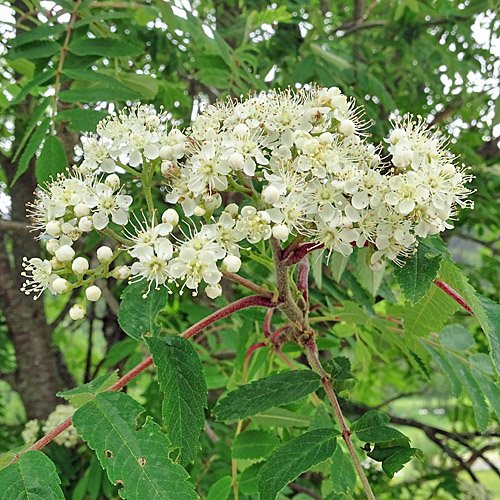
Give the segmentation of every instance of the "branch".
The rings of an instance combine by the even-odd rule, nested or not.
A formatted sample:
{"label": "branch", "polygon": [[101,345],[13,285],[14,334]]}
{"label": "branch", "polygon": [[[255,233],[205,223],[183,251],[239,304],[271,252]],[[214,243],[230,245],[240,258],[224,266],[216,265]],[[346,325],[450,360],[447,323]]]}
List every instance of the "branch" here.
{"label": "branch", "polygon": [[22,231],[25,232],[25,231],[29,231],[29,230],[25,223],[13,221],[10,220],[0,219],[0,228],[6,230]]}
{"label": "branch", "polygon": [[474,315],[473,311],[471,309],[465,301],[455,290],[445,283],[441,281],[437,280],[436,279],[433,283],[441,289],[470,313]]}
{"label": "branch", "polygon": [[222,271],[222,275],[226,278],[239,284],[251,290],[261,296],[269,299],[273,299],[273,293],[270,291],[242,277],[237,274],[224,271]]}

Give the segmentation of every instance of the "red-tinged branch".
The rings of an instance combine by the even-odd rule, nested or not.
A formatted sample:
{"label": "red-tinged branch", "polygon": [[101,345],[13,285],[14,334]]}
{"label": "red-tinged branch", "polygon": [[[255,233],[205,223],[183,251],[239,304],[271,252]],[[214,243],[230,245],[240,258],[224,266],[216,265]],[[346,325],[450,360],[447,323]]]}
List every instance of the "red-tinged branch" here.
{"label": "red-tinged branch", "polygon": [[470,313],[474,315],[473,311],[471,309],[465,301],[455,290],[445,283],[436,279],[433,283],[437,286],[447,294]]}
{"label": "red-tinged branch", "polygon": [[347,447],[353,463],[360,479],[366,496],[368,500],[376,500],[362,466],[358,457],[353,443],[351,438],[352,432],[349,428],[346,422],[332,386],[329,375],[324,369],[320,361],[317,346],[313,339],[304,344],[309,363],[312,369],[321,376],[321,383],[325,391],[333,409],[338,423],[341,429],[342,437]]}
{"label": "red-tinged branch", "polygon": [[[216,321],[247,307],[258,306],[274,308],[277,304],[266,298],[259,296],[249,296],[236,301],[215,312],[197,323],[179,335],[186,338],[191,337]],[[27,451],[40,450],[65,430],[72,424],[72,417],[69,417],[30,447],[17,454],[9,465],[17,461],[21,454]],[[154,363],[151,355],[140,363],[119,379],[117,382],[107,389],[107,391],[117,391],[121,389],[134,378]],[[263,345],[256,344],[253,348],[252,352],[257,348],[267,345],[263,343]]]}
{"label": "red-tinged branch", "polygon": [[307,306],[309,299],[308,298],[308,280],[310,267],[309,264],[309,260],[307,256],[300,261],[297,284],[299,291],[302,291],[305,302]]}
{"label": "red-tinged branch", "polygon": [[276,307],[276,303],[269,299],[261,296],[249,296],[238,300],[220,309],[189,328],[180,335],[186,338],[190,338],[191,337],[216,321],[247,307],[257,306],[270,308],[272,307]]}
{"label": "red-tinged branch", "polygon": [[274,308],[270,308],[266,313],[266,314],[263,326],[263,332],[266,338],[269,338],[271,335],[271,324],[272,316],[274,312]]}
{"label": "red-tinged branch", "polygon": [[261,296],[271,299],[273,298],[273,292],[270,291],[242,277],[234,273],[227,272],[223,271],[222,273],[224,277],[233,281],[251,290]]}
{"label": "red-tinged branch", "polygon": [[282,260],[285,266],[291,266],[297,263],[303,259],[306,255],[314,250],[323,248],[325,246],[320,243],[306,243],[297,247],[290,253],[286,253],[285,250]]}
{"label": "red-tinged branch", "polygon": [[255,350],[256,350],[263,347],[267,347],[269,345],[265,342],[258,342],[260,343],[253,344],[247,351],[245,355],[243,366],[242,377],[242,383],[246,385],[247,379],[247,375],[249,362],[251,357]]}

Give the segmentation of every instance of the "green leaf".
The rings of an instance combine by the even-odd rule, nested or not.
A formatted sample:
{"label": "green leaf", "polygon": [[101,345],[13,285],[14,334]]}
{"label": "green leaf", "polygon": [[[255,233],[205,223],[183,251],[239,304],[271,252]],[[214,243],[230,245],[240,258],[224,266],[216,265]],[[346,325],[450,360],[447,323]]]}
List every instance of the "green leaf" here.
{"label": "green leaf", "polygon": [[330,469],[331,473],[331,479],[334,493],[346,493],[353,492],[356,482],[356,472],[354,466],[350,457],[342,450],[341,446],[337,446],[337,447],[331,458],[332,460],[332,464]]}
{"label": "green leaf", "polygon": [[403,290],[405,296],[410,302],[413,305],[426,295],[432,285],[432,283],[436,277],[440,267],[442,258],[434,249],[421,242],[418,247],[418,251],[406,262],[405,266],[394,268],[394,275],[396,280]]}
{"label": "green leaf", "polygon": [[367,293],[357,280],[353,273],[346,269],[342,275],[342,280],[347,286],[352,293],[355,300],[363,306],[370,313],[374,314],[372,299]]}
{"label": "green leaf", "polygon": [[425,348],[431,355],[436,364],[439,366],[449,380],[451,387],[451,391],[453,395],[458,398],[462,392],[462,384],[460,380],[455,371],[448,360],[439,350],[432,346],[422,342]]}
{"label": "green leaf", "polygon": [[97,124],[107,116],[106,112],[89,109],[73,108],[75,109],[64,110],[59,112],[56,117],[56,121],[69,121],[70,125],[67,129],[79,132],[95,132]]}
{"label": "green leaf", "polygon": [[47,132],[50,121],[50,117],[46,117],[36,129],[32,135],[20,159],[18,164],[18,168],[14,177],[11,183],[11,188],[20,176],[28,169],[30,161],[36,153],[39,147]]}
{"label": "green leaf", "polygon": [[10,49],[4,57],[8,59],[25,58],[30,60],[34,59],[50,57],[52,56],[61,50],[61,46],[59,43],[52,41],[35,41],[33,42],[24,44],[24,45]]}
{"label": "green leaf", "polygon": [[325,61],[329,65],[335,66],[337,69],[343,70],[351,68],[351,63],[344,58],[328,50],[325,50],[321,45],[314,43],[310,43],[311,52]]}
{"label": "green leaf", "polygon": [[491,351],[491,356],[498,374],[500,375],[500,305],[487,298],[477,294],[484,316],[478,318],[482,327],[488,338]]}
{"label": "green leaf", "polygon": [[155,98],[158,92],[160,84],[159,80],[148,75],[139,74],[131,73],[124,73],[126,74],[121,74],[120,79],[122,84],[135,92],[139,92],[142,98],[150,100]]}
{"label": "green leaf", "polygon": [[226,500],[231,492],[232,486],[232,476],[224,476],[214,483],[211,487],[205,500]]}
{"label": "green leaf", "polygon": [[127,286],[121,296],[121,303],[118,315],[118,322],[120,326],[128,335],[137,340],[141,340],[142,335],[151,336],[158,336],[162,328],[156,322],[156,317],[160,311],[165,307],[168,297],[168,291],[164,286],[156,290],[153,286],[145,299],[143,296],[147,291],[148,285],[144,280]]}
{"label": "green leaf", "polygon": [[121,39],[103,38],[87,38],[83,39],[74,39],[68,46],[69,51],[78,56],[95,55],[101,57],[111,57],[136,56],[143,53],[142,47],[125,42]]}
{"label": "green leaf", "polygon": [[15,153],[12,161],[16,161],[18,156],[24,147],[29,137],[35,128],[38,122],[42,117],[50,102],[54,98],[51,96],[46,96],[42,101],[39,106],[35,109],[31,116],[29,123],[26,127],[25,132]]}
{"label": "green leaf", "polygon": [[117,370],[106,374],[97,378],[90,382],[66,391],[61,391],[57,393],[57,396],[61,397],[67,400],[70,404],[76,408],[78,408],[95,397],[99,393],[103,392],[113,385],[119,379]]}
{"label": "green leaf", "polygon": [[40,451],[29,451],[22,454],[16,462],[8,467],[0,471],[0,500],[64,500],[64,496],[60,486],[60,480],[56,472],[56,468],[52,461]]}
{"label": "green leaf", "polygon": [[306,433],[289,441],[274,451],[259,472],[259,491],[261,500],[275,500],[276,496],[284,487],[303,473],[332,456],[336,448],[339,432],[333,429],[318,429]]}
{"label": "green leaf", "polygon": [[279,445],[280,441],[276,434],[268,431],[260,430],[250,430],[237,435],[232,446],[232,459],[257,459],[266,457],[274,448]]}
{"label": "green leaf", "polygon": [[281,406],[301,399],[319,388],[321,376],[309,370],[297,370],[273,375],[240,387],[234,391],[230,392],[218,402],[212,411],[219,421],[233,421],[255,415],[275,406]]}
{"label": "green leaf", "polygon": [[141,405],[129,396],[120,392],[103,392],[77,410],[73,417],[73,423],[81,436],[96,453],[111,482],[121,486],[119,491],[121,498],[132,500],[193,500],[198,498],[184,468],[169,458],[170,442],[166,435],[162,433],[160,427],[148,418],[143,426],[137,430],[136,423],[139,416],[144,410]]}
{"label": "green leaf", "polygon": [[24,99],[30,91],[36,87],[45,83],[56,75],[56,70],[52,69],[48,69],[43,71],[38,74],[30,81],[25,85],[13,100],[9,102],[9,107],[17,104],[24,100]]}
{"label": "green leaf", "polygon": [[180,462],[185,465],[196,458],[199,447],[199,437],[205,422],[204,410],[207,406],[206,394],[207,389],[203,373],[203,368],[195,349],[189,340],[175,335],[170,335],[163,338],[147,338],[146,342],[151,353],[158,372],[158,381],[161,390],[165,395],[162,407],[162,415],[169,436],[173,446],[180,448]]}
{"label": "green leaf", "polygon": [[474,346],[474,339],[471,333],[461,325],[457,324],[447,326],[439,333],[440,344],[454,351],[464,351]]}
{"label": "green leaf", "polygon": [[390,420],[388,416],[375,410],[370,410],[352,424],[351,431],[362,441],[370,443],[386,443],[394,441],[408,442],[408,438],[398,430],[388,426]]}
{"label": "green leaf", "polygon": [[49,135],[45,140],[43,147],[38,158],[37,158],[35,171],[37,180],[39,184],[49,181],[52,178],[56,178],[57,174],[65,172],[68,166],[66,155],[63,146],[57,137],[53,135]]}
{"label": "green leaf", "polygon": [[368,264],[370,255],[371,255],[370,249],[366,248],[360,248],[357,253],[357,264],[356,271],[361,283],[364,287],[372,296],[376,296],[386,271],[385,266],[381,269],[377,271],[373,271]]}
{"label": "green leaf", "polygon": [[265,426],[283,428],[293,427],[298,428],[304,428],[309,426],[311,421],[310,417],[293,412],[284,408],[273,408],[253,416],[252,421],[262,426]]}
{"label": "green leaf", "polygon": [[422,336],[432,331],[439,331],[450,316],[461,307],[456,302],[437,286],[433,286],[427,294],[412,307],[406,307],[403,314],[404,322],[404,329],[406,334]]}
{"label": "green leaf", "polygon": [[105,101],[121,101],[134,100],[141,96],[136,91],[121,89],[96,86],[88,88],[66,90],[59,93],[59,99],[65,102],[77,103],[75,102],[88,103],[92,102],[95,103]]}
{"label": "green leaf", "polygon": [[[349,258],[343,255],[338,252],[333,252],[330,258],[329,262],[329,266],[332,274],[332,278],[338,283],[341,279]],[[315,257],[320,259],[323,257]]]}
{"label": "green leaf", "polygon": [[126,89],[127,87],[119,81],[111,76],[105,74],[100,71],[97,71],[85,69],[66,69],[62,72],[71,79],[86,82],[98,82],[107,84],[111,88],[117,88]]}
{"label": "green leaf", "polygon": [[481,432],[485,432],[489,419],[489,411],[483,391],[476,380],[473,376],[468,366],[464,362],[447,352],[444,354],[454,369],[460,379],[463,383],[468,393],[473,405],[475,419],[477,427]]}
{"label": "green leaf", "polygon": [[402,469],[405,464],[415,455],[421,454],[420,450],[406,446],[402,446],[384,447],[377,444],[374,449],[368,454],[374,460],[382,462],[382,467],[387,476],[391,478],[393,477],[395,473]]}
{"label": "green leaf", "polygon": [[264,462],[258,462],[245,469],[237,479],[238,489],[243,493],[247,495],[252,495],[258,493],[258,485],[259,479],[258,474],[260,470],[264,464]]}
{"label": "green leaf", "polygon": [[228,87],[231,74],[228,70],[214,68],[208,69],[201,69],[196,75],[197,79],[204,84],[208,86],[212,86],[216,88],[222,89]]}
{"label": "green leaf", "polygon": [[500,421],[500,387],[484,374],[472,367],[471,372],[481,388],[488,399],[493,410],[498,420]]}
{"label": "green leaf", "polygon": [[11,47],[18,47],[26,44],[32,42],[36,42],[47,38],[50,36],[56,37],[60,34],[65,31],[66,27],[64,24],[50,25],[43,24],[23,33],[19,34],[13,39],[8,41]]}
{"label": "green leaf", "polygon": [[85,26],[94,22],[98,22],[106,20],[109,20],[129,18],[133,17],[134,11],[136,9],[131,9],[130,11],[110,12],[102,12],[98,14],[89,16],[83,18],[78,20],[74,25],[75,28],[82,26]]}

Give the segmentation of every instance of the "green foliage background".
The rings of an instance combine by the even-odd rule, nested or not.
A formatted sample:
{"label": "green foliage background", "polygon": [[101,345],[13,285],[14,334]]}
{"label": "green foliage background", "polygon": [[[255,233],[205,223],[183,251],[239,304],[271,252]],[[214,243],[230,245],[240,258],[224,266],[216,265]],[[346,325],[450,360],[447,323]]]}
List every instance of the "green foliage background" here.
{"label": "green foliage background", "polygon": [[[371,408],[382,410],[411,438],[411,448],[400,446],[407,462],[419,447],[426,458],[413,460],[391,481],[391,462],[367,471],[378,499],[468,498],[460,489],[461,482],[471,481],[462,464],[477,463],[474,451],[483,449],[491,465],[473,475],[492,490],[500,491],[498,442],[500,410],[498,380],[489,361],[487,340],[476,321],[431,283],[438,270],[461,295],[475,298],[458,268],[484,297],[482,307],[493,313],[487,318],[476,313],[486,332],[500,328],[500,318],[487,298],[498,303],[500,239],[500,174],[498,142],[500,134],[498,4],[484,0],[276,1],[149,2],[77,0],[58,0],[50,7],[35,0],[1,2],[3,39],[0,75],[0,165],[2,282],[0,286],[0,368],[4,375],[0,387],[0,449],[6,451],[22,444],[20,433],[28,417],[46,418],[45,410],[36,411],[22,395],[20,380],[37,380],[36,368],[21,361],[9,317],[16,272],[17,235],[24,223],[20,211],[37,181],[43,182],[79,158],[72,154],[80,133],[91,132],[106,114],[136,100],[164,107],[186,127],[203,105],[214,100],[279,87],[316,82],[323,86],[336,86],[365,106],[375,141],[383,141],[390,117],[410,111],[449,133],[452,152],[473,169],[476,209],[461,213],[456,229],[444,235],[448,249],[435,237],[407,267],[395,273],[370,273],[362,249],[343,262],[333,257],[329,269],[313,257],[312,302],[323,305],[315,325],[322,334],[319,345],[332,360],[332,368],[348,419],[354,421]],[[293,401],[284,408],[260,410],[247,432],[262,448],[250,452],[242,439],[233,447],[234,428],[211,418],[209,430],[200,435],[201,452],[192,463],[195,451],[189,448],[185,463],[197,491],[204,499],[232,498],[230,456],[236,457],[242,498],[256,498],[260,458],[279,453],[275,446],[297,438],[297,430],[323,434],[326,444],[335,433],[326,409]],[[122,331],[117,321],[117,304],[125,285],[117,283],[84,322],[70,322],[64,297],[48,297],[31,307],[46,316],[46,334],[60,354],[56,366],[67,371],[60,389],[82,384],[115,368],[125,372],[148,354],[140,339],[144,319],[121,317]],[[202,362],[210,411],[225,390],[234,390],[242,384],[244,355],[248,347],[262,338],[263,311],[251,309],[225,320],[196,339],[196,351]],[[75,500],[117,498],[117,488],[110,483],[95,457],[84,445],[69,449],[53,444],[46,450],[57,469],[65,497]],[[308,463],[312,470],[285,489],[279,498],[363,498],[342,447],[338,443],[333,461]],[[211,303],[175,295],[159,313],[153,328],[177,334],[213,310]],[[153,371],[131,382],[128,391],[153,417],[143,428],[161,432],[162,397]],[[245,375],[250,382],[284,367],[264,349],[257,350]],[[265,261],[252,261],[244,272],[273,282]],[[287,344],[283,350],[298,368],[304,365],[296,346]],[[400,325],[381,320],[376,314],[404,319],[404,339],[396,331]],[[36,452],[24,456],[24,462],[39,462],[53,475],[51,466]],[[242,293],[236,288],[227,287],[218,307]],[[140,410],[138,403],[127,416],[130,434]],[[381,457],[380,442],[370,436],[372,458]],[[83,417],[76,427],[85,437],[87,424]],[[160,387],[176,384],[158,374]],[[332,474],[346,484],[322,480]],[[121,297],[134,303],[132,288]],[[92,249],[98,239],[88,238],[87,249]],[[405,306],[403,292],[414,307]]]}

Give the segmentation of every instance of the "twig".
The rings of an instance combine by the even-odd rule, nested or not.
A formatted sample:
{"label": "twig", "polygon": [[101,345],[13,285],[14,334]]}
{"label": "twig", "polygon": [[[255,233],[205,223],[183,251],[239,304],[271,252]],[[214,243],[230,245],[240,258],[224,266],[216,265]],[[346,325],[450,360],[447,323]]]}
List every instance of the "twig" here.
{"label": "twig", "polygon": [[445,283],[443,281],[435,280],[434,283],[437,286],[450,296],[453,299],[470,313],[474,315],[473,311],[471,309],[465,301],[455,290]]}
{"label": "twig", "polygon": [[269,299],[273,299],[273,293],[270,291],[242,277],[234,273],[226,272],[227,271],[222,271],[223,276],[228,279],[237,283],[251,290],[261,296]]}

